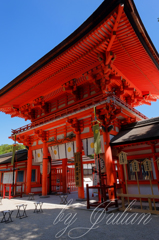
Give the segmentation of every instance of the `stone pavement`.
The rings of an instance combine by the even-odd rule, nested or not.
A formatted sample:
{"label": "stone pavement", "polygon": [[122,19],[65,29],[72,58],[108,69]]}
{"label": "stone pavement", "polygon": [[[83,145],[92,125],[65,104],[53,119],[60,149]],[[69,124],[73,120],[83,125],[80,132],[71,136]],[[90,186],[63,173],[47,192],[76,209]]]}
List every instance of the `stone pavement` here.
{"label": "stone pavement", "polygon": [[[4,199],[2,201],[2,205],[0,205],[0,221],[2,217],[1,211],[6,210],[14,210],[12,216],[13,222],[5,224],[6,223],[0,223],[0,240],[6,239],[13,240],[21,240],[36,239],[40,240],[61,239],[95,239],[132,240],[136,239],[143,240],[155,240],[159,239],[158,235],[159,217],[158,215],[150,215],[151,219],[145,226],[142,220],[139,225],[139,221],[141,218],[141,213],[135,216],[134,213],[125,213],[119,212],[109,213],[102,212],[102,208],[99,212],[90,211],[86,210],[86,202],[82,202],[76,201],[77,197],[77,193],[71,193],[68,198],[72,201],[71,207],[61,204],[59,204],[60,200],[59,196],[52,195],[48,198],[40,198],[39,196],[35,196],[35,200],[29,201],[27,197],[16,199],[10,199],[12,200]],[[23,203],[27,204],[27,213],[28,217],[21,219],[16,218],[17,209],[16,205]],[[34,213],[34,201],[43,201],[43,213]],[[129,223],[134,218],[133,224]]]}

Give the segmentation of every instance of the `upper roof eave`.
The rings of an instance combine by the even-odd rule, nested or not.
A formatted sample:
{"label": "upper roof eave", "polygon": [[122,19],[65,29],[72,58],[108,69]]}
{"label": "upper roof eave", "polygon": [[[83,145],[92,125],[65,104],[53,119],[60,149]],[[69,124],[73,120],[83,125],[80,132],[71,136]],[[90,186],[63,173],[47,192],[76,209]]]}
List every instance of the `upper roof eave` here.
{"label": "upper roof eave", "polygon": [[[49,52],[28,68],[18,76],[1,89],[0,90],[0,97],[9,91],[17,85],[22,82],[41,68],[47,64],[62,53],[68,49],[74,44],[78,41],[89,32],[111,13],[119,4],[124,4],[124,10],[135,31],[147,52],[152,59],[154,63],[157,67],[159,70],[159,57],[158,53],[153,44],[141,20],[134,3],[133,0],[105,0],[94,12],[84,23],[65,39],[59,44]],[[140,23],[140,27],[135,23],[137,22],[133,19],[135,18]],[[130,11],[134,13],[133,18],[130,12]],[[141,28],[143,33],[142,35],[140,34],[141,30]],[[144,38],[145,35],[145,40]]]}
{"label": "upper roof eave", "polygon": [[124,0],[127,1],[127,6],[124,10],[129,20],[130,21],[133,28],[142,44],[148,53],[154,63],[159,70],[159,54],[156,49],[151,39],[146,30],[138,12],[134,3],[133,0]]}

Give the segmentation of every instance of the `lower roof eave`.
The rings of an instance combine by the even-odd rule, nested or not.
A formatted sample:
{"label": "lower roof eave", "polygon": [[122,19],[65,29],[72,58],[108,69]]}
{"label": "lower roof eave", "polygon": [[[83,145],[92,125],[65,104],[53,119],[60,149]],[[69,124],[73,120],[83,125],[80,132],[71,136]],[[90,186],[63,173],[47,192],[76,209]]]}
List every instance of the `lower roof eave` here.
{"label": "lower roof eave", "polygon": [[110,142],[110,146],[112,146],[114,148],[126,145],[133,145],[144,144],[144,143],[152,141],[157,140],[159,141],[159,138],[157,137],[152,137],[154,138],[143,139],[131,141],[120,142],[116,143]]}

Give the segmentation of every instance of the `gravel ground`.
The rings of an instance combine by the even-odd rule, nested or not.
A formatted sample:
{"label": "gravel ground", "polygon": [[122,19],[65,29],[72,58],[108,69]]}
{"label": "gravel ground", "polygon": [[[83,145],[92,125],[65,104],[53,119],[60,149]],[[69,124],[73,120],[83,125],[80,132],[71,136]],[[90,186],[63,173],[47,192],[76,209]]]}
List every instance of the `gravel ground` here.
{"label": "gravel ground", "polygon": [[[155,240],[159,239],[158,235],[159,217],[158,215],[150,215],[151,219],[145,226],[143,223],[144,219],[139,225],[139,216],[141,220],[141,214],[133,215],[137,213],[126,213],[118,212],[107,214],[101,211],[99,212],[84,210],[86,202],[76,202],[77,194],[70,194],[68,199],[72,199],[71,209],[65,205],[59,204],[60,200],[59,196],[50,196],[50,198],[41,198],[36,195],[34,201],[28,201],[26,197],[19,199],[10,199],[12,200],[4,199],[2,201],[2,205],[0,205],[0,220],[2,217],[1,211],[6,210],[14,210],[12,216],[13,222],[9,223],[0,223],[0,240],[7,239],[11,240],[32,239],[44,240],[57,239],[96,239],[131,240],[137,239],[142,240]],[[28,217],[21,219],[16,218],[17,210],[16,205],[26,203],[27,205],[27,213]],[[37,201],[43,201],[43,213],[34,213],[34,202]],[[134,224],[129,223],[132,219]],[[120,223],[122,219],[123,224]]]}

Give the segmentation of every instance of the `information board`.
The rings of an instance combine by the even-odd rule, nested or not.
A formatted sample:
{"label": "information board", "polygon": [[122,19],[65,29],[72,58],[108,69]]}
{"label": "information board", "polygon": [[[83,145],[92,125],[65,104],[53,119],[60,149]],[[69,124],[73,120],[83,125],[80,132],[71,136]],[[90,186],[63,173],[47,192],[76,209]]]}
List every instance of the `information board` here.
{"label": "information board", "polygon": [[75,153],[74,154],[75,168],[75,179],[76,187],[81,187],[82,185],[81,170],[81,153],[79,152]]}

